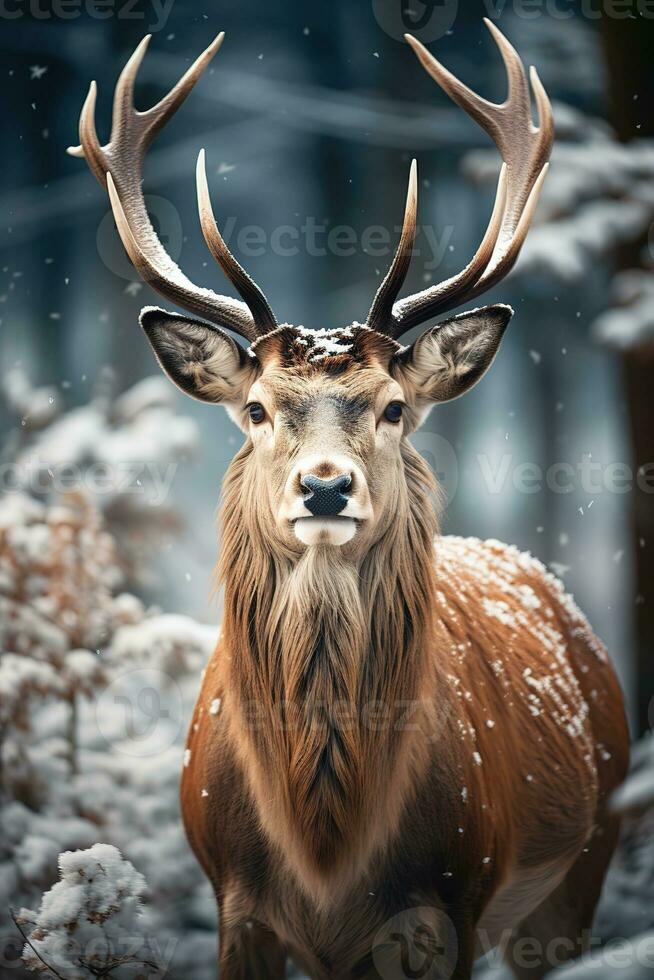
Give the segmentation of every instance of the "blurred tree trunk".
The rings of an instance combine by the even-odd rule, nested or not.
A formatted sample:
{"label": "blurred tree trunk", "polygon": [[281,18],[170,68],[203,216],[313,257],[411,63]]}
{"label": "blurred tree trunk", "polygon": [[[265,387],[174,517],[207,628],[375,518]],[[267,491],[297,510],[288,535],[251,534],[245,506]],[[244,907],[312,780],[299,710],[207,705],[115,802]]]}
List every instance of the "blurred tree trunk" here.
{"label": "blurred tree trunk", "polygon": [[[624,142],[640,136],[654,137],[654,73],[651,65],[654,48],[654,21],[637,16],[621,20],[604,16],[601,21],[602,38],[608,70],[609,88],[609,118],[618,136]],[[654,723],[651,706],[654,694],[654,506],[650,495],[634,488],[633,525],[636,578],[635,614],[636,624],[638,699],[638,731]],[[633,349],[624,356],[624,370],[635,468],[654,462],[654,347]],[[642,253],[647,244],[647,240],[641,240],[621,250],[617,256],[618,268],[634,268],[642,265]]]}

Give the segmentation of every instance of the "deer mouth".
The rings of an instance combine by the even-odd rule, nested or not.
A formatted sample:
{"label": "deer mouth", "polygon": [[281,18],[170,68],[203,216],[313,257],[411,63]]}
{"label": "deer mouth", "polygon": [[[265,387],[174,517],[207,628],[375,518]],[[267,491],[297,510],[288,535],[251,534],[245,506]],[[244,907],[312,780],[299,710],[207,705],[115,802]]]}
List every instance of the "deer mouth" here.
{"label": "deer mouth", "polygon": [[336,546],[342,546],[348,542],[354,537],[360,523],[356,518],[342,515],[334,516],[303,516],[290,521],[296,536],[301,542],[309,546],[320,544],[330,544]]}

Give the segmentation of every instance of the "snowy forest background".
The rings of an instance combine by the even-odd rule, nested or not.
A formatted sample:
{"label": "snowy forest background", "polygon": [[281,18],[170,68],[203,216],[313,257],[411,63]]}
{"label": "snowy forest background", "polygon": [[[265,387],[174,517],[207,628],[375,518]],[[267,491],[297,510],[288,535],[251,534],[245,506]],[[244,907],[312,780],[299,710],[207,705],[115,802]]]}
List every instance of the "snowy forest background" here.
{"label": "snowy forest background", "polygon": [[[219,631],[220,600],[209,595],[219,541],[213,530],[221,478],[242,437],[223,412],[184,399],[160,376],[135,320],[154,295],[134,277],[115,233],[106,200],[83,165],[65,156],[90,79],[99,80],[98,128],[106,134],[113,84],[130,51],[150,27],[155,35],[141,73],[140,106],[153,103],[220,28],[229,35],[211,70],[150,152],[145,175],[154,220],[170,251],[194,280],[229,292],[205,251],[198,228],[193,175],[197,150],[206,147],[216,212],[239,255],[239,232],[256,225],[266,244],[240,255],[282,319],[317,327],[339,325],[364,315],[388,259],[360,246],[372,225],[393,232],[401,217],[409,159],[419,157],[421,234],[407,289],[450,275],[464,265],[486,227],[498,166],[485,135],[446,99],[397,39],[396,1],[209,4],[177,0],[165,8],[141,2],[101,20],[86,3],[68,18],[46,3],[4,5],[0,14],[3,86],[3,181],[0,197],[0,446],[0,977],[20,977],[21,932],[32,942],[26,965],[38,971],[57,962],[59,977],[152,976],[210,978],[215,965],[215,911],[209,889],[183,837],[177,797],[185,730],[201,671]],[[529,63],[535,63],[554,104],[558,138],[539,213],[515,275],[492,297],[513,303],[517,314],[490,375],[464,400],[434,411],[415,441],[446,486],[443,531],[504,539],[533,552],[562,577],[615,657],[629,700],[635,747],[633,775],[615,802],[627,815],[624,837],[602,900],[595,933],[605,942],[629,941],[624,965],[593,966],[590,976],[634,980],[654,975],[654,749],[650,734],[654,688],[654,415],[651,389],[654,378],[654,21],[640,15],[638,4],[625,16],[594,15],[599,6],[555,3],[491,5],[445,1],[439,27],[416,32],[453,71],[489,98],[503,98],[503,66],[480,21],[489,12]],[[527,462],[542,468],[543,486],[526,493],[515,470]],[[557,464],[573,468],[569,492],[560,492],[546,475]],[[354,245],[326,247],[328,230],[351,226]],[[302,228],[325,226],[311,247]],[[492,961],[478,968],[493,975],[501,969]]]}

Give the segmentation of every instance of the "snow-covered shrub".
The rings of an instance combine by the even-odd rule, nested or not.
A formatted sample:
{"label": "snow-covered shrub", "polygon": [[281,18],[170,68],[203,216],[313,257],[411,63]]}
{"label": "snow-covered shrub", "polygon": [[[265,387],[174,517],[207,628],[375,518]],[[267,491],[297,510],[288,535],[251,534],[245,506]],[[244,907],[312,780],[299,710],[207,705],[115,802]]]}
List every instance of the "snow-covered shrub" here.
{"label": "snow-covered shrub", "polygon": [[578,962],[551,975],[552,980],[617,980],[651,980],[654,976],[654,932],[649,932],[633,940],[619,943],[609,943],[606,948],[598,953],[583,958]]}
{"label": "snow-covered shrub", "polygon": [[613,306],[599,315],[592,325],[592,333],[596,340],[609,346],[622,350],[654,344],[654,272],[651,268],[627,270],[616,275],[611,284],[611,300]]}
{"label": "snow-covered shrub", "polygon": [[154,665],[171,677],[179,677],[191,671],[199,671],[207,660],[207,650],[212,650],[217,638],[216,628],[196,623],[187,617],[173,614],[162,614],[141,621],[135,625],[123,625],[115,634],[111,649],[112,657],[115,662],[133,663],[138,662],[144,665]]}
{"label": "snow-covered shrub", "polygon": [[8,494],[0,503],[0,643],[3,649],[61,665],[63,655],[72,648],[96,649],[103,644],[111,630],[113,612],[114,592],[122,577],[113,540],[102,526],[98,513],[88,499],[78,493],[68,495],[59,505],[47,507],[22,494]]}
{"label": "snow-covered shrub", "polygon": [[151,901],[140,913],[134,935],[147,936],[155,964],[171,962],[168,977],[192,976],[198,980],[212,976],[216,956],[215,909],[209,886],[190,850],[181,825],[178,792],[185,734],[203,667],[217,639],[217,629],[201,625],[188,618],[145,609],[141,600],[123,589],[121,551],[93,502],[75,494],[50,504],[21,493],[8,493],[0,502],[0,916],[5,936],[10,935],[9,906],[34,908],[56,879],[59,853],[93,847],[99,839],[115,847],[145,875],[151,886]]}
{"label": "snow-covered shrub", "polygon": [[0,756],[4,791],[23,800],[17,783],[30,784],[29,741],[39,702],[46,700],[65,704],[68,716],[65,732],[70,769],[76,769],[78,697],[91,697],[106,681],[106,674],[99,657],[100,649],[115,630],[114,592],[121,579],[112,538],[103,528],[95,508],[79,494],[70,495],[58,505],[50,508],[22,494],[8,494],[0,503]]}
{"label": "snow-covered shrub", "polygon": [[92,499],[117,543],[121,561],[131,581],[137,581],[154,549],[180,529],[180,518],[166,497],[179,463],[191,458],[197,445],[197,429],[193,420],[176,412],[174,391],[164,377],[147,377],[122,394],[115,395],[112,373],[104,371],[88,404],[63,412],[61,394],[51,387],[33,388],[18,368],[4,377],[0,395],[16,423],[2,450],[3,462],[12,462],[12,489],[22,490],[49,502],[64,489],[76,489]]}
{"label": "snow-covered shrub", "polygon": [[[111,373],[103,372],[89,403],[65,412],[61,390],[51,387],[36,388],[16,369],[0,383],[0,397],[15,425],[2,446],[4,493],[0,502],[0,923],[5,937],[15,932],[8,918],[9,906],[35,908],[57,878],[58,855],[107,841],[144,873],[151,885],[151,902],[139,913],[136,933],[148,936],[157,963],[172,961],[168,977],[213,977],[216,955],[215,908],[208,884],[188,846],[181,824],[178,791],[186,727],[204,665],[217,639],[217,629],[148,609],[133,590],[148,586],[152,555],[182,524],[166,494],[179,463],[190,458],[196,446],[196,424],[176,412],[174,392],[163,377],[149,378],[116,396]],[[55,894],[66,894],[71,877],[64,876]]]}
{"label": "snow-covered shrub", "polygon": [[99,843],[88,849],[64,852],[59,857],[60,878],[43,897],[38,912],[22,909],[15,919],[26,940],[22,959],[31,972],[64,977],[68,980],[84,980],[90,976],[147,977],[162,975],[166,964],[156,962],[158,953],[146,936],[138,931],[142,921],[142,901],[146,888],[145,878],[112,845]]}
{"label": "snow-covered shrub", "polygon": [[654,738],[650,734],[634,747],[632,754],[632,765],[629,777],[613,796],[612,805],[615,811],[628,818],[638,818],[654,810]]}
{"label": "snow-covered shrub", "polygon": [[654,738],[650,735],[635,745],[632,751],[632,762],[630,776],[614,795],[611,807],[623,817],[621,841],[604,890],[598,913],[598,929],[603,938],[631,937],[654,930]]}

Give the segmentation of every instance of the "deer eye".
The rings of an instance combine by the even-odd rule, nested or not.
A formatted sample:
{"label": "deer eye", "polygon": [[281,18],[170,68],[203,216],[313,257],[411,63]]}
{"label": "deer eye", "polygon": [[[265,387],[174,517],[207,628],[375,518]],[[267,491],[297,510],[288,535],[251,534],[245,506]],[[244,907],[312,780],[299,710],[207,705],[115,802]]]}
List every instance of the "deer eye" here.
{"label": "deer eye", "polygon": [[385,408],[384,416],[386,420],[394,424],[399,423],[402,417],[403,409],[403,404],[397,401],[393,401]]}
{"label": "deer eye", "polygon": [[247,409],[249,413],[250,420],[255,424],[260,424],[265,419],[265,409],[260,403],[254,402],[248,405]]}

